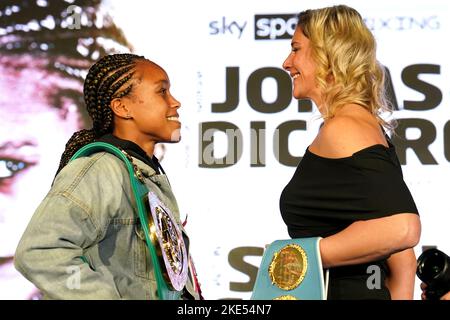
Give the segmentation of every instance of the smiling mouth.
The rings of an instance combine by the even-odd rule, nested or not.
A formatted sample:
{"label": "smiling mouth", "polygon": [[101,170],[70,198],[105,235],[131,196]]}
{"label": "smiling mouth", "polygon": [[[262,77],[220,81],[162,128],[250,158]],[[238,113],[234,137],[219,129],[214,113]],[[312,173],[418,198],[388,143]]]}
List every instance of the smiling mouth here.
{"label": "smiling mouth", "polygon": [[169,116],[171,117],[167,117],[167,118],[169,121],[173,121],[180,122],[178,116]]}
{"label": "smiling mouth", "polygon": [[292,78],[295,79],[299,77],[300,75],[300,73],[297,73],[293,75]]}

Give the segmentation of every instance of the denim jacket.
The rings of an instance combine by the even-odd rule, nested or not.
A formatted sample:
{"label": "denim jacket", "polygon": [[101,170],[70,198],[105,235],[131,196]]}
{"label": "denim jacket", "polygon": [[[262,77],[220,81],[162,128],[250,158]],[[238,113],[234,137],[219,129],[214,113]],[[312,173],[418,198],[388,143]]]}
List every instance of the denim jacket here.
{"label": "denim jacket", "polygon": [[[57,176],[51,189],[35,212],[17,248],[15,258],[15,267],[44,293],[44,298],[55,299],[156,299],[157,287],[152,265],[146,257],[148,248],[133,206],[134,199],[132,195],[128,171],[120,159],[109,153],[100,152],[70,162]],[[144,174],[146,184],[174,214],[179,224],[179,210],[167,178],[164,174],[157,174],[150,166],[133,157],[133,161]]]}

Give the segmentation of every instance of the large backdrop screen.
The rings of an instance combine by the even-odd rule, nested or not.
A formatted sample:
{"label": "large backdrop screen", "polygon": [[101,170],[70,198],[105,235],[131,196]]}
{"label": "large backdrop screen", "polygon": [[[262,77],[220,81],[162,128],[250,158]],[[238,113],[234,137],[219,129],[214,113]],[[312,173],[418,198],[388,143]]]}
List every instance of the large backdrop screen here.
{"label": "large backdrop screen", "polygon": [[[0,268],[0,299],[33,298],[32,287],[13,271],[11,256],[28,221],[50,186],[66,141],[75,130],[88,125],[80,111],[82,80],[88,65],[101,55],[93,46],[126,50],[143,55],[164,67],[170,77],[172,94],[181,102],[182,139],[180,143],[164,145],[162,162],[173,188],[191,240],[191,249],[206,299],[249,299],[265,244],[289,237],[279,211],[279,196],[294,172],[295,168],[320,126],[321,120],[315,106],[308,101],[298,101],[292,98],[291,79],[281,66],[290,51],[290,39],[295,27],[295,15],[302,10],[337,4],[333,1],[252,0],[202,1],[92,1],[92,8],[83,1],[56,1],[58,14],[66,19],[53,19],[50,13],[52,1],[5,1],[0,10],[0,91],[0,251],[2,264]],[[416,255],[420,254],[423,246],[435,246],[450,254],[448,183],[450,172],[449,52],[446,40],[450,31],[450,3],[443,1],[379,1],[342,1],[358,10],[377,39],[379,60],[388,70],[391,95],[398,126],[394,139],[406,182],[420,211],[423,231]],[[32,49],[19,50],[15,36],[26,34],[39,38]],[[82,32],[86,25],[95,25],[98,31],[112,24],[117,35]],[[57,24],[76,21],[81,27],[72,29]],[[53,50],[50,70],[47,56],[41,53]],[[24,3],[32,3],[43,11],[29,9]],[[59,36],[58,29],[64,29],[66,37]],[[101,14],[110,15],[111,19],[100,19]],[[70,33],[75,41],[65,41]],[[416,299],[421,295],[417,286]]]}

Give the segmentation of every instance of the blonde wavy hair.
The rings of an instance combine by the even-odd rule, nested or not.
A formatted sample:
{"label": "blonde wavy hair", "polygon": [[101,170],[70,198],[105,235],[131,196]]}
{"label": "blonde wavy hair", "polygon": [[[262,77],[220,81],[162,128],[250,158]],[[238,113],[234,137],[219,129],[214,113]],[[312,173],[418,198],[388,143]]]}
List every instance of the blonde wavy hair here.
{"label": "blonde wavy hair", "polygon": [[376,42],[372,34],[365,24],[360,14],[354,9],[344,5],[340,5],[318,9],[303,11],[298,16],[298,22],[297,26],[310,41],[312,56],[317,65],[316,80],[323,94],[323,101],[326,112],[323,116],[324,119],[332,118],[340,107],[349,103],[355,103],[364,107],[376,117],[380,124],[389,129],[393,129],[394,123],[384,121],[381,116],[385,111],[392,115],[392,104],[388,101],[384,86],[385,76],[384,67],[376,60]]}

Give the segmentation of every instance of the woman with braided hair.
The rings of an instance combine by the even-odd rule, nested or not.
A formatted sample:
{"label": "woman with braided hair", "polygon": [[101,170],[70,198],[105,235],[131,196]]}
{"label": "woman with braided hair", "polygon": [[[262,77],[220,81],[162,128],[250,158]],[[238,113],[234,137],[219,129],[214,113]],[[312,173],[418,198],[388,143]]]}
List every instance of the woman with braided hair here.
{"label": "woman with braided hair", "polygon": [[[113,99],[119,99],[131,94],[132,85],[128,84],[131,80],[136,61],[148,61],[141,57],[131,54],[117,54],[105,57],[92,67],[85,81],[84,92],[87,109],[93,124],[93,128],[89,130],[84,129],[75,133],[67,144],[66,149],[62,157],[58,172],[64,167],[76,151],[81,147],[97,139],[106,134],[112,133],[114,125],[113,114],[110,104]],[[130,120],[130,115],[127,114],[125,120]],[[180,122],[176,121],[178,128]],[[152,149],[149,154],[154,154]],[[121,89],[124,85],[125,89]]]}
{"label": "woman with braided hair", "polygon": [[[50,191],[36,211],[21,240],[16,252],[15,267],[44,293],[44,297],[54,299],[158,299],[158,293],[152,262],[147,259],[147,250],[138,219],[135,212],[129,174],[123,162],[112,153],[98,152],[68,162],[80,148],[94,141],[107,143],[117,147],[127,154],[143,175],[148,190],[157,190],[160,199],[173,214],[179,225],[179,213],[176,201],[164,172],[153,152],[156,144],[162,142],[178,142],[180,138],[180,124],[177,111],[181,104],[170,94],[170,81],[165,71],[159,66],[143,57],[130,54],[116,54],[103,57],[91,67],[84,83],[84,100],[93,125],[91,130],[82,130],[75,133],[66,145],[56,177]],[[196,296],[189,283],[183,293]]]}

